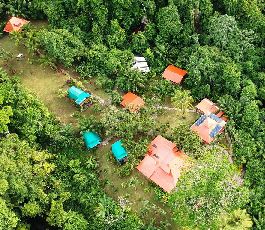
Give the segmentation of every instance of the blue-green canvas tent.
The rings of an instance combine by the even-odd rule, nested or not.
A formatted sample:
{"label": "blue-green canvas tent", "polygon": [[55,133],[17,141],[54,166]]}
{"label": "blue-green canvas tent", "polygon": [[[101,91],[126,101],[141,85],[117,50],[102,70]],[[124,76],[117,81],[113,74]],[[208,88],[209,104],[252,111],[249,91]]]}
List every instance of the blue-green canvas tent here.
{"label": "blue-green canvas tent", "polygon": [[84,132],[83,135],[84,141],[87,148],[90,149],[94,148],[96,146],[101,143],[101,139],[98,134],[97,134],[94,132]]}
{"label": "blue-green canvas tent", "polygon": [[68,94],[69,98],[74,100],[76,104],[81,105],[85,100],[91,96],[92,95],[74,86],[73,86],[68,89]]}
{"label": "blue-green canvas tent", "polygon": [[117,141],[113,144],[112,145],[112,151],[116,160],[121,163],[123,163],[128,160],[127,159],[128,154],[124,147],[123,148],[122,143],[121,140]]}

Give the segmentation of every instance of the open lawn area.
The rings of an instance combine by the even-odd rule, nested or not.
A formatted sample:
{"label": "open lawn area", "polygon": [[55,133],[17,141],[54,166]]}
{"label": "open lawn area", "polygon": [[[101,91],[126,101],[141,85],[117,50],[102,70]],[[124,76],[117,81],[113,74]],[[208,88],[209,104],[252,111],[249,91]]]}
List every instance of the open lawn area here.
{"label": "open lawn area", "polygon": [[[20,45],[18,46],[14,45],[10,37],[6,36],[0,41],[0,48],[6,51],[12,56],[8,63],[0,59],[1,65],[8,71],[11,76],[18,76],[22,84],[41,101],[46,105],[51,113],[55,115],[58,120],[65,124],[77,125],[77,120],[74,115],[82,114],[82,116],[88,116],[94,112],[92,107],[81,113],[71,100],[66,97],[59,97],[60,90],[68,90],[66,82],[70,77],[78,78],[77,74],[67,70],[62,71],[54,70],[48,66],[41,64],[36,60],[32,59],[25,48]],[[135,169],[130,176],[125,177],[121,177],[119,171],[120,165],[114,160],[110,150],[110,144],[105,145],[87,154],[94,154],[99,163],[100,176],[104,185],[106,193],[122,205],[125,205],[145,219],[148,223],[153,222],[167,226],[166,229],[176,229],[176,226],[171,217],[171,213],[168,207],[159,201],[153,189],[160,190],[156,188]],[[179,111],[171,110],[162,113],[156,120],[161,123],[168,123],[173,127],[182,122],[190,124],[196,119],[197,115],[193,113],[189,113],[184,119]],[[93,94],[106,101],[109,96],[102,90],[95,87],[95,85],[88,82],[83,82],[85,87]],[[19,53],[23,53],[24,57],[20,59],[15,58]]]}

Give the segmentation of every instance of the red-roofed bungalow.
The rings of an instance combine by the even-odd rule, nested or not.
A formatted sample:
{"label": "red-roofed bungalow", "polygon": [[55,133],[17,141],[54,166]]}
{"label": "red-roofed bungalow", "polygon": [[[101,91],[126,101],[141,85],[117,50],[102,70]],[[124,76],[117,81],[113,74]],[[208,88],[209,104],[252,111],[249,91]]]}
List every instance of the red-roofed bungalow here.
{"label": "red-roofed bungalow", "polygon": [[192,130],[197,133],[200,138],[206,143],[208,144],[212,142],[218,134],[222,132],[223,131],[226,124],[226,121],[223,119],[214,114],[211,114],[207,115],[202,115],[191,127]]}
{"label": "red-roofed bungalow", "polygon": [[144,102],[142,98],[130,92],[129,92],[123,96],[123,100],[122,100],[121,104],[123,107],[127,107],[131,112],[135,112],[139,110],[140,108],[144,106]]}
{"label": "red-roofed bungalow", "polygon": [[140,172],[159,186],[166,192],[171,192],[175,188],[177,181],[180,176],[181,169],[186,165],[186,159],[189,157],[182,152],[182,151],[177,148],[175,144],[170,141],[159,135],[153,140],[149,146],[148,151],[144,158],[137,167]]}
{"label": "red-roofed bungalow", "polygon": [[30,22],[24,19],[15,17],[11,17],[9,21],[7,23],[3,31],[6,32],[10,33],[11,32],[15,31],[17,32],[21,31],[22,27]]}
{"label": "red-roofed bungalow", "polygon": [[186,76],[187,72],[187,71],[174,66],[175,65],[169,65],[165,70],[163,74],[163,76],[164,78],[173,82],[177,84],[180,84],[185,76]]}
{"label": "red-roofed bungalow", "polygon": [[219,109],[213,102],[206,98],[204,98],[196,107],[197,111],[203,114],[209,114],[211,113],[216,114],[219,110]]}

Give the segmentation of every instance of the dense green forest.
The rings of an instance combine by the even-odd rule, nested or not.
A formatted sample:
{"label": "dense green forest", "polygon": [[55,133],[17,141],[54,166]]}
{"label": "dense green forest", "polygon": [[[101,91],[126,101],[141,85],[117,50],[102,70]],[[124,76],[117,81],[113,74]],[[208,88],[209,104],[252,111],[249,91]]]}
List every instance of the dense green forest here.
{"label": "dense green forest", "polygon": [[[126,147],[131,155],[130,162],[120,168],[120,175],[125,178],[130,175],[145,152],[148,144],[155,135],[161,134],[173,141],[193,159],[192,168],[183,174],[178,182],[176,191],[168,195],[160,190],[156,190],[157,197],[167,205],[177,226],[181,229],[265,229],[265,159],[265,66],[264,59],[265,19],[264,15],[265,5],[264,0],[108,0],[0,0],[1,32],[10,15],[23,17],[30,21],[39,20],[48,21],[48,26],[41,29],[28,25],[22,33],[10,35],[18,43],[23,44],[34,58],[39,59],[52,67],[61,66],[72,69],[79,74],[81,79],[87,81],[92,80],[111,97],[113,105],[119,105],[121,93],[131,91],[144,97],[148,106],[136,114],[115,107],[107,108],[96,107],[102,115],[79,116],[77,127],[60,123],[42,103],[23,88],[18,77],[10,77],[2,68],[0,71],[0,229],[30,229],[30,224],[37,220],[48,229],[170,229],[167,224],[149,223],[129,209],[120,206],[117,202],[104,192],[103,184],[98,175],[98,162],[90,155],[79,154],[83,148],[80,131],[93,129],[105,138],[112,136],[125,139]],[[187,105],[206,97],[217,102],[230,119],[225,129],[230,141],[232,165],[224,152],[221,144],[204,145],[185,123],[173,128],[155,121],[152,116],[160,116],[161,112],[153,105],[171,99],[176,108],[181,97]],[[188,76],[180,87],[162,79],[161,74],[168,64],[179,66],[188,71]],[[144,55],[152,71],[145,74],[131,69],[134,54]],[[8,60],[8,54],[1,51],[0,58]],[[144,17],[147,23],[142,23]]]}

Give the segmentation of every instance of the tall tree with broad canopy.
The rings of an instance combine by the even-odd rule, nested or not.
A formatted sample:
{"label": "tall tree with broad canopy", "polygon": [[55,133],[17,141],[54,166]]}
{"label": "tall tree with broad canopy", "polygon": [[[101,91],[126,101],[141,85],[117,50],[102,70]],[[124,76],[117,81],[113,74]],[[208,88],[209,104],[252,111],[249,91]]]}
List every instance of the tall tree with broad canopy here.
{"label": "tall tree with broad canopy", "polygon": [[176,191],[169,197],[169,204],[174,213],[174,220],[181,226],[187,229],[209,229],[219,229],[220,227],[218,219],[223,212],[230,212],[239,208],[249,201],[249,192],[247,188],[242,185],[242,180],[235,167],[228,161],[228,157],[224,154],[220,148],[209,148],[207,152],[206,150],[201,158],[194,162],[192,167],[189,169],[182,175],[177,183]]}

